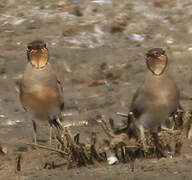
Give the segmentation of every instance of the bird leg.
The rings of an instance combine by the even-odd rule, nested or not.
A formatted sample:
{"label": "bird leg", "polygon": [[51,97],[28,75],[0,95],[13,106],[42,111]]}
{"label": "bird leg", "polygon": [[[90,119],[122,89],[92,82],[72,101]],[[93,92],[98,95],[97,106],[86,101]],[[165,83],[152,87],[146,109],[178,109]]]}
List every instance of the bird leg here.
{"label": "bird leg", "polygon": [[51,124],[50,124],[49,137],[49,144],[51,147],[52,143],[52,131],[53,129]]}
{"label": "bird leg", "polygon": [[148,148],[147,142],[146,141],[145,130],[143,126],[142,125],[139,127],[140,133],[141,143],[142,143],[144,151],[147,152]]}
{"label": "bird leg", "polygon": [[147,140],[145,134],[145,129],[143,125],[136,119],[132,112],[129,112],[128,117],[129,115],[129,122],[130,120],[129,125],[132,121],[134,126],[136,130],[135,134],[136,133],[137,138],[139,137],[140,140],[142,145],[143,145],[143,148],[146,153],[149,148],[147,144]]}
{"label": "bird leg", "polygon": [[147,152],[148,148],[149,148],[146,141],[145,130],[142,124],[138,123],[135,123],[137,130],[138,132],[139,130],[140,139],[141,143],[143,146],[144,151]]}
{"label": "bird leg", "polygon": [[35,121],[33,119],[32,121],[33,129],[34,143],[35,144],[37,144],[37,126]]}

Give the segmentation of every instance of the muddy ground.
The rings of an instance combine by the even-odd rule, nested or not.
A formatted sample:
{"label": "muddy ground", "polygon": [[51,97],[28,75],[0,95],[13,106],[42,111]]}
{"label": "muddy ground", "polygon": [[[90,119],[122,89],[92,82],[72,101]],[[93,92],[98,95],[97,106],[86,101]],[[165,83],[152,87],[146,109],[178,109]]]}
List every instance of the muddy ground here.
{"label": "muddy ground", "polygon": [[[87,179],[93,180],[98,179],[104,180],[127,179],[141,180],[158,179],[191,179],[192,153],[192,141],[184,139],[181,155],[173,158],[149,159],[138,159],[132,164],[119,164],[110,166],[105,162],[83,167],[70,169],[66,168],[64,159],[55,152],[31,147],[24,144],[32,141],[32,129],[30,120],[27,120],[26,115],[20,104],[15,87],[15,82],[20,79],[26,63],[26,46],[28,42],[38,39],[42,39],[47,42],[50,53],[50,60],[53,65],[64,88],[65,109],[63,114],[65,115],[65,125],[69,125],[72,132],[80,132],[81,136],[80,141],[86,142],[93,131],[97,133],[99,141],[106,137],[98,121],[98,115],[103,114],[108,118],[113,118],[117,127],[121,125],[122,117],[117,116],[116,112],[127,113],[133,94],[142,81],[145,70],[145,52],[154,47],[163,47],[168,54],[170,71],[181,91],[181,104],[185,110],[192,110],[191,86],[192,82],[191,72],[192,68],[192,27],[191,16],[192,5],[189,0],[178,1],[160,0],[154,1],[142,0],[117,0],[95,1],[87,0],[67,1],[49,0],[30,1],[2,0],[0,4],[0,21],[1,25],[0,32],[0,86],[0,144],[9,151],[5,154],[0,154],[0,179],[39,180],[49,179],[53,180],[66,179],[76,180]],[[48,124],[39,124],[38,144],[48,145]],[[104,79],[106,84],[91,87],[87,85],[94,79]],[[56,160],[56,169],[44,168],[45,164]],[[19,155],[21,155],[21,171],[17,172],[16,167]]]}

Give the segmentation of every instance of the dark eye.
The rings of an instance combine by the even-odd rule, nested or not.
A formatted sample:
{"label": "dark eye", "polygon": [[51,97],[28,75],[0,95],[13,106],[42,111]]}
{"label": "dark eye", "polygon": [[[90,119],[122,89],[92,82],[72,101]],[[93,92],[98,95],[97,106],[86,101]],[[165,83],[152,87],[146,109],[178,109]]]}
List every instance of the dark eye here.
{"label": "dark eye", "polygon": [[156,58],[159,54],[157,51],[154,51],[153,54]]}
{"label": "dark eye", "polygon": [[30,52],[32,50],[32,46],[30,45],[27,46],[27,47]]}
{"label": "dark eye", "polygon": [[47,46],[45,42],[44,47],[45,49]]}
{"label": "dark eye", "polygon": [[39,45],[38,43],[36,46],[37,49],[40,49],[41,47],[40,43]]}

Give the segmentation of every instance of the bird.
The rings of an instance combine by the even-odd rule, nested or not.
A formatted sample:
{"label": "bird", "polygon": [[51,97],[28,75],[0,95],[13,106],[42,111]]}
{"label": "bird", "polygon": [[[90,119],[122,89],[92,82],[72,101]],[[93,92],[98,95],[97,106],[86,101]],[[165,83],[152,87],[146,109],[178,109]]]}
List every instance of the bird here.
{"label": "bird", "polygon": [[146,59],[147,71],[144,77],[144,81],[140,87],[136,91],[133,97],[130,107],[130,112],[134,117],[133,123],[140,135],[141,141],[143,143],[144,149],[147,149],[145,133],[145,129],[152,129],[164,126],[171,115],[176,112],[180,105],[179,101],[180,97],[180,93],[178,88],[176,84],[170,75],[168,69],[168,58],[165,51],[161,48],[154,48],[149,50],[146,54]]}
{"label": "bird", "polygon": [[27,46],[27,56],[28,62],[26,66],[24,71],[23,76],[19,85],[19,93],[20,101],[23,107],[26,111],[32,115],[32,121],[34,136],[34,143],[37,144],[37,127],[36,120],[48,121],[50,126],[49,139],[49,144],[52,145],[52,130],[53,124],[58,130],[63,128],[60,120],[62,119],[61,114],[64,107],[63,94],[63,89],[60,82],[57,78],[56,74],[52,67],[52,66],[49,62],[49,52],[45,42],[41,40],[36,40],[31,42]]}

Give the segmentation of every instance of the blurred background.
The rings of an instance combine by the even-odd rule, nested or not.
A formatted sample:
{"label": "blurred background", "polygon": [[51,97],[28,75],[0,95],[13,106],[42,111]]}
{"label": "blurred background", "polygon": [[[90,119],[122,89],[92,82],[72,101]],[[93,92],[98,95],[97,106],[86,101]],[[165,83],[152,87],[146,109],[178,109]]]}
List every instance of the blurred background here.
{"label": "blurred background", "polygon": [[[36,1],[28,0],[2,0],[0,3],[0,106],[0,126],[13,125],[25,121],[25,114],[20,104],[17,93],[15,89],[15,82],[21,78],[25,66],[27,62],[26,53],[26,49],[27,43],[37,39],[41,39],[47,42],[50,53],[50,60],[56,70],[59,79],[61,80],[64,90],[66,124],[70,125],[73,122],[84,122],[95,128],[99,114],[104,114],[108,117],[114,118],[117,125],[120,120],[115,112],[122,112],[127,113],[132,96],[136,89],[142,81],[146,67],[145,62],[145,54],[150,48],[161,47],[165,49],[169,58],[171,73],[181,91],[181,104],[186,109],[191,109],[192,105],[192,94],[191,90],[192,78],[191,74],[192,66],[192,62],[191,58],[192,52],[192,2],[189,0],[121,0],[40,0]],[[97,80],[100,80],[101,84],[97,84]]]}

